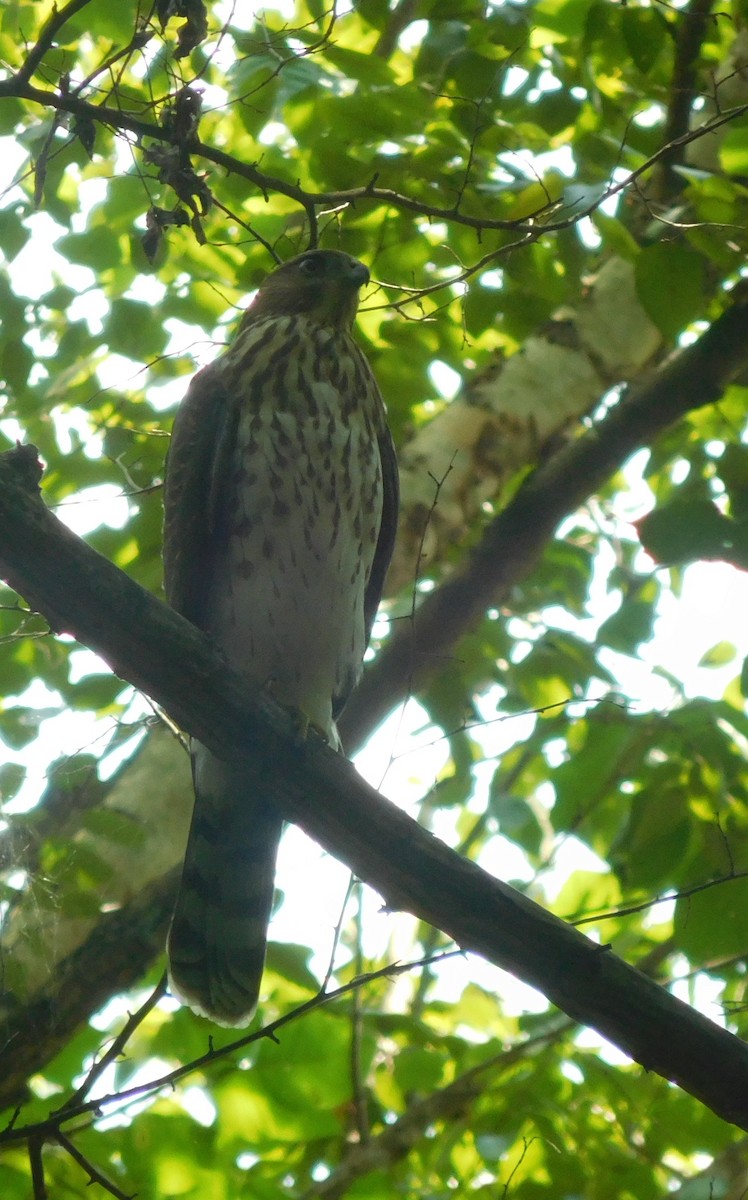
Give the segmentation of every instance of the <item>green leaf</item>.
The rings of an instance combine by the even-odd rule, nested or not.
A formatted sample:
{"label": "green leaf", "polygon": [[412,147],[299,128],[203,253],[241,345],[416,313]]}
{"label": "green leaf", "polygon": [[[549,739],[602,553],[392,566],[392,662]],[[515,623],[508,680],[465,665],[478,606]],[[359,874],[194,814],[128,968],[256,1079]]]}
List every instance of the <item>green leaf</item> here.
{"label": "green leaf", "polygon": [[141,824],[127,813],[113,811],[101,808],[87,812],[83,826],[93,834],[116,845],[131,847],[146,846],[146,836]]}
{"label": "green leaf", "polygon": [[748,447],[743,443],[729,442],[725,447],[718,461],[718,469],[719,475],[725,484],[729,498],[731,515],[741,521],[748,518]]}
{"label": "green leaf", "polygon": [[657,613],[655,607],[645,600],[634,600],[626,599],[620,608],[603,622],[598,630],[597,639],[600,643],[607,645],[621,652],[631,654],[635,653],[641,644],[650,640],[653,635],[655,621]]}
{"label": "green leaf", "polygon": [[68,699],[72,706],[78,709],[89,709],[111,711],[115,701],[123,692],[123,684],[121,679],[111,674],[88,675],[76,684],[69,694]]}
{"label": "green leaf", "polygon": [[713,503],[705,499],[676,497],[672,502],[655,510],[636,524],[643,545],[656,561],[666,563],[686,563],[700,560],[727,559],[748,569],[748,521],[733,521],[723,515]]}
{"label": "green leaf", "polygon": [[630,6],[622,9],[620,14],[621,26],[626,45],[638,69],[644,74],[650,72],[668,39],[667,26],[658,10]]}
{"label": "green leaf", "polygon": [[370,85],[387,86],[395,82],[392,68],[384,61],[371,55],[348,49],[338,45],[331,45],[326,52],[326,60],[335,66],[347,77],[365,82]]}
{"label": "green leaf", "polygon": [[166,344],[168,335],[154,313],[153,307],[143,303],[127,299],[113,301],[102,335],[111,351],[127,356],[137,362],[141,362],[162,351]]}
{"label": "green leaf", "polygon": [[394,1079],[403,1095],[407,1096],[416,1092],[431,1091],[440,1085],[443,1077],[444,1061],[434,1054],[432,1049],[413,1047],[404,1049],[395,1057],[394,1068]]}
{"label": "green leaf", "polygon": [[748,124],[743,118],[729,124],[719,145],[719,158],[722,169],[730,175],[748,175]]}
{"label": "green leaf", "polygon": [[635,262],[640,252],[638,244],[623,222],[597,209],[590,217],[600,234],[606,247],[630,262]]}
{"label": "green leaf", "polygon": [[672,243],[660,243],[643,248],[636,261],[635,271],[637,293],[644,309],[666,338],[672,340],[693,320],[703,313],[705,276],[703,262],[700,256],[685,245]]}
{"label": "green leaf", "polygon": [[17,706],[0,711],[0,738],[5,745],[14,750],[20,750],[33,741],[38,735],[41,722],[57,714],[58,710],[54,708],[33,708],[21,706]]}
{"label": "green leaf", "polygon": [[[15,796],[26,778],[26,768],[17,763],[5,763],[0,766],[0,803],[4,804]],[[0,737],[2,734],[2,723],[0,719]]]}
{"label": "green leaf", "polygon": [[553,40],[563,41],[568,37],[577,37],[583,32],[589,11],[592,6],[591,0],[543,0],[535,6],[534,14],[537,27],[534,34],[540,44],[545,33],[553,33],[557,36]]}
{"label": "green leaf", "polygon": [[626,823],[611,845],[609,859],[626,889],[639,888],[654,892],[670,886],[682,876],[682,865],[685,859],[691,834],[683,793],[676,788],[658,782],[642,789],[629,803]]}
{"label": "green leaf", "polygon": [[732,643],[725,641],[720,641],[706,651],[697,664],[701,667],[720,667],[732,662],[735,658],[737,653],[736,648]]}
{"label": "green leaf", "polygon": [[712,887],[677,901],[674,928],[679,950],[697,962],[711,962],[719,957],[739,953],[748,941],[748,879],[726,879]]}
{"label": "green leaf", "polygon": [[62,255],[72,261],[100,271],[119,265],[123,259],[123,249],[119,241],[110,228],[100,225],[83,232],[67,234],[56,241],[56,248]]}
{"label": "green leaf", "polygon": [[21,249],[26,245],[28,238],[27,232],[24,228],[19,213],[12,208],[0,210],[0,247],[7,262],[13,260]]}

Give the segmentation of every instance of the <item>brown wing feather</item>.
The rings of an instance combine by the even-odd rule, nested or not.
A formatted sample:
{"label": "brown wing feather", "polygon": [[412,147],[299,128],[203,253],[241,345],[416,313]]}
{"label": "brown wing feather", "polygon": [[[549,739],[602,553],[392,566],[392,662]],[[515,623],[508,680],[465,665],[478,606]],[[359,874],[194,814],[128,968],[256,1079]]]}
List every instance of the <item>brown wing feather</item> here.
{"label": "brown wing feather", "polygon": [[166,465],[164,489],[164,580],[167,599],[171,607],[200,628],[205,628],[205,608],[212,561],[221,533],[221,511],[238,410],[222,386],[217,371],[209,365],[195,376],[175,419]]}
{"label": "brown wing feather", "polygon": [[[385,424],[380,432],[378,443],[382,474],[383,493],[382,514],[378,539],[364,597],[364,612],[366,645],[368,645],[383,591],[387,572],[392,555],[397,531],[399,504],[399,474],[395,449],[389,429]],[[333,697],[333,715],[335,719],[339,717],[350,695],[350,691]]]}
{"label": "brown wing feather", "polygon": [[366,636],[366,644],[368,645],[372,628],[381,599],[384,587],[386,575],[393,552],[397,528],[399,505],[399,476],[395,449],[389,430],[385,425],[378,442],[382,470],[383,488],[383,501],[382,516],[378,540],[365,594],[364,605]]}

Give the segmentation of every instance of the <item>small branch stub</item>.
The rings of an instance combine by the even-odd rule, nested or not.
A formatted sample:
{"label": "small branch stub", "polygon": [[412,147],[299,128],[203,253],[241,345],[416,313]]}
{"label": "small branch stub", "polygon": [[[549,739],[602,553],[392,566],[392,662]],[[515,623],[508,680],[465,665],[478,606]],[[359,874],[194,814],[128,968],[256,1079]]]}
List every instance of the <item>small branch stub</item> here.
{"label": "small branch stub", "polygon": [[31,494],[38,495],[40,491],[40,484],[44,469],[37,447],[31,443],[25,444],[17,442],[15,448],[0,455],[0,464],[2,464],[2,474],[6,476],[8,483],[12,481]]}

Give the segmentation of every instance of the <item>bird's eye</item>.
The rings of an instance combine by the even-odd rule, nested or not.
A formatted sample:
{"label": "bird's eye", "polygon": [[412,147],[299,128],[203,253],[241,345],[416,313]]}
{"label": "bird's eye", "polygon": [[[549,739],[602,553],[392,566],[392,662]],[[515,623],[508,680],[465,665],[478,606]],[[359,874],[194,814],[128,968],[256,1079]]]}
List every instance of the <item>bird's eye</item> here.
{"label": "bird's eye", "polygon": [[310,257],[301,260],[298,265],[299,269],[309,276],[318,274],[321,266],[320,259]]}

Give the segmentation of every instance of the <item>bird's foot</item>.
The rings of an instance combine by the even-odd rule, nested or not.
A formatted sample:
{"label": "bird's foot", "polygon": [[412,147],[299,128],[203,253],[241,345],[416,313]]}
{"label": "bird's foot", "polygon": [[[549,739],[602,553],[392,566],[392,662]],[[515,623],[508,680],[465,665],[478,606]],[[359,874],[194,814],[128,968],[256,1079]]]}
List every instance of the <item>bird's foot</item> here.
{"label": "bird's foot", "polygon": [[300,748],[308,744],[311,739],[320,740],[334,748],[339,748],[339,742],[333,725],[332,731],[313,721],[311,717],[301,709],[288,703],[277,694],[274,680],[272,678],[265,681],[264,689],[274,702],[279,705],[288,716],[293,726],[293,743]]}
{"label": "bird's foot", "polygon": [[295,743],[300,746],[305,745],[311,740],[320,740],[328,745],[332,744],[328,731],[318,724],[312,721],[307,714],[298,709],[289,709],[295,726]]}

